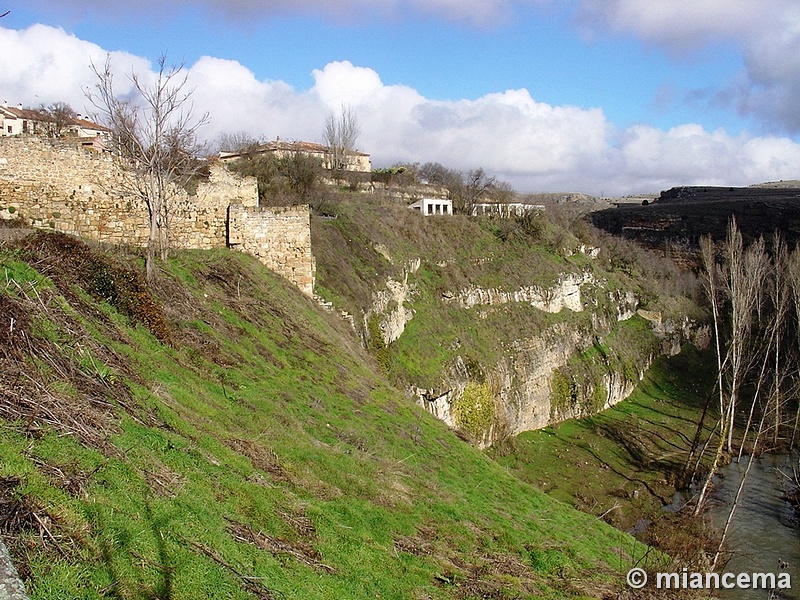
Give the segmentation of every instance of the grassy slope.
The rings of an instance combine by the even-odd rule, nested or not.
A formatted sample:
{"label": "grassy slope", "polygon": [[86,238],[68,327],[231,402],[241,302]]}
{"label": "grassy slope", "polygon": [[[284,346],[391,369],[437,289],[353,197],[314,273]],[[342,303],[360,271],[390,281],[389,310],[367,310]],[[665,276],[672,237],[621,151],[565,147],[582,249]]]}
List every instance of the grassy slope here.
{"label": "grassy slope", "polygon": [[119,298],[99,302],[98,290],[123,286],[119,278],[102,287],[74,277],[75,273],[108,273],[94,252],[75,262],[55,244],[28,254],[0,249],[0,320],[0,522],[33,598],[440,598],[595,597],[612,588],[638,551],[628,537],[538,491],[459,439],[385,383],[344,326],[245,255],[227,251],[175,253],[155,290],[156,306],[164,310],[172,346],[159,342],[136,318],[152,325],[145,315],[121,316]]}

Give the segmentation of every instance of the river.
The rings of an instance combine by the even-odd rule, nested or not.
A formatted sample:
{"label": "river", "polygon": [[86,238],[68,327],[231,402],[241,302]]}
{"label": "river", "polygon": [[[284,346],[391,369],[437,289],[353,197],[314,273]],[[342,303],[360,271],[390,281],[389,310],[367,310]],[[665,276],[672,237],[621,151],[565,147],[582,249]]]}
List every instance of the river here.
{"label": "river", "polygon": [[[731,554],[730,559],[719,571],[726,573],[780,573],[779,562],[785,564],[783,570],[791,575],[792,590],[782,590],[776,598],[800,600],[800,532],[791,507],[781,497],[789,481],[780,473],[792,474],[792,465],[797,466],[798,455],[763,455],[755,461],[750,470],[729,531],[726,547]],[[707,515],[711,525],[722,530],[749,459],[745,456],[740,463],[733,463],[721,470]],[[737,590],[720,591],[719,596],[727,600],[764,600],[770,597],[769,592],[762,590]]]}

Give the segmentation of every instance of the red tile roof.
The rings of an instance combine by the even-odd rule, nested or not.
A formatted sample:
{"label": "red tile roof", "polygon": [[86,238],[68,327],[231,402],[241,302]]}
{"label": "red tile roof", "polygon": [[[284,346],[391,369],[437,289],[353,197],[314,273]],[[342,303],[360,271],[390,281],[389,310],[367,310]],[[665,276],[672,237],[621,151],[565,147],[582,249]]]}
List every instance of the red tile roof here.
{"label": "red tile roof", "polygon": [[[7,113],[7,117],[43,122],[51,122],[54,120],[43,112],[38,110],[7,106],[0,106],[0,112]],[[78,117],[71,119],[69,124],[77,126],[84,129],[89,129],[110,132],[111,130],[103,126],[78,116]]]}

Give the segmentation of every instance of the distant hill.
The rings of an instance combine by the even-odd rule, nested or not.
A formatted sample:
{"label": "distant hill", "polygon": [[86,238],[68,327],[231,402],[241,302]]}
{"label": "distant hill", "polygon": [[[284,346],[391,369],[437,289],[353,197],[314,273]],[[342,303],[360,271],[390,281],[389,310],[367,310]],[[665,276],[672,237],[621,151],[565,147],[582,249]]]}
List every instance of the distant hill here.
{"label": "distant hill", "polygon": [[715,239],[723,239],[730,218],[735,216],[745,238],[770,237],[775,230],[779,231],[792,246],[800,241],[800,182],[789,182],[768,183],[747,187],[684,186],[672,188],[661,193],[658,199],[647,205],[627,205],[595,212],[588,217],[594,225],[610,233],[633,239],[651,248],[664,249],[668,243],[690,251],[695,248],[701,236],[708,234]]}
{"label": "distant hill", "polygon": [[753,185],[749,187],[762,188],[789,188],[800,189],[800,180],[783,180],[776,182],[766,182]]}

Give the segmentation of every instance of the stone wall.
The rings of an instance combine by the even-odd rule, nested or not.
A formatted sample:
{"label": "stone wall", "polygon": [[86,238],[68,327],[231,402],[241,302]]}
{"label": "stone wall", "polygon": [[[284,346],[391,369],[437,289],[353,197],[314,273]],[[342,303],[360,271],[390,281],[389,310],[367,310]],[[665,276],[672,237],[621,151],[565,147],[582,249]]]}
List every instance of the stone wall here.
{"label": "stone wall", "polygon": [[307,205],[301,206],[271,208],[248,206],[237,203],[229,205],[229,232],[228,243],[232,247],[256,256],[263,264],[290,280],[309,296],[313,295],[313,288],[316,268],[311,249],[310,220],[310,209]]}
{"label": "stone wall", "polygon": [[[134,193],[129,177],[112,155],[88,151],[71,143],[28,136],[0,139],[0,219],[22,219],[26,224],[114,244],[146,245],[149,231],[148,211],[145,202]],[[308,295],[312,295],[314,279],[314,262],[310,247],[310,225],[307,207],[259,211],[257,186],[254,178],[236,176],[219,163],[211,167],[209,176],[198,184],[196,193],[191,195],[177,186],[170,195],[170,246],[177,248],[211,249],[227,246],[232,233],[237,248],[253,254],[264,264],[297,285]],[[229,206],[238,207],[229,214]]]}

